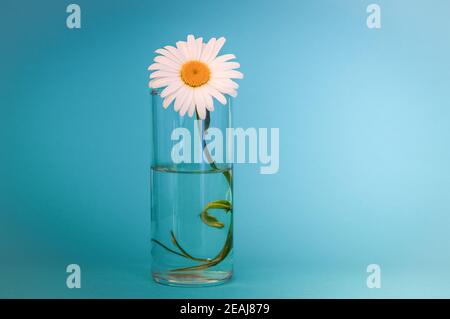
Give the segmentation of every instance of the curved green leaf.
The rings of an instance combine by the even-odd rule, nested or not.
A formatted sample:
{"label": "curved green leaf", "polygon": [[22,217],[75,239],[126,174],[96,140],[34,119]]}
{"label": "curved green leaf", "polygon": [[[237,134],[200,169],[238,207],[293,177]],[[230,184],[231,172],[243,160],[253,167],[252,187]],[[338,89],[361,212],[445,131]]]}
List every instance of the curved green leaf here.
{"label": "curved green leaf", "polygon": [[207,212],[207,210],[204,210],[200,215],[201,218],[204,223],[211,227],[219,228],[223,228],[224,226],[225,225],[221,222],[215,217]]}
{"label": "curved green leaf", "polygon": [[209,213],[208,210],[213,209],[221,209],[226,211],[227,212],[231,211],[231,204],[229,201],[223,200],[219,200],[217,201],[211,202],[207,204],[203,210],[200,215],[201,218],[204,223],[211,227],[219,228],[223,228],[224,224],[221,222],[214,216]]}

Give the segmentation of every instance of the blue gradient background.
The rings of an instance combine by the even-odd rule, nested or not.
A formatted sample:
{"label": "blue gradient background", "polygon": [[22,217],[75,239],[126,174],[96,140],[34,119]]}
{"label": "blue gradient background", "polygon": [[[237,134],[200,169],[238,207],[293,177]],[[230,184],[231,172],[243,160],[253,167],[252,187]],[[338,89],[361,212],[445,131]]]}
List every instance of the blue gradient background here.
{"label": "blue gradient background", "polygon": [[[8,1],[0,3],[0,297],[192,297],[295,297],[299,298],[334,297],[450,297],[450,146],[450,5],[449,1],[349,1],[214,1],[76,1],[82,8],[82,29],[72,31],[65,26],[67,1]],[[150,100],[147,88],[148,67],[155,49],[183,38],[190,33],[207,38],[224,35],[228,40],[223,51],[236,54],[245,74],[234,109],[236,127],[280,127],[280,173],[260,176],[258,165],[236,165],[236,199],[235,277],[229,284],[213,288],[187,289],[159,286],[150,280],[150,214],[149,210],[150,120]],[[366,27],[366,6],[374,2],[382,7],[382,29],[373,31]],[[67,264],[78,263],[82,269],[82,289],[68,290],[65,285]],[[382,289],[366,288],[366,265],[377,262],[382,268]]]}

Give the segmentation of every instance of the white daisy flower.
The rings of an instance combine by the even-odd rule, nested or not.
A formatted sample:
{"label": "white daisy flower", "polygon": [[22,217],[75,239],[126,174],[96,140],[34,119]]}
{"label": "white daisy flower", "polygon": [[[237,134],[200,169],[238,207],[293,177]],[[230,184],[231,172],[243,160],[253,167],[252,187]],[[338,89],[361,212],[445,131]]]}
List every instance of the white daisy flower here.
{"label": "white daisy flower", "polygon": [[186,113],[191,117],[196,111],[201,119],[205,119],[207,110],[213,112],[214,108],[213,97],[225,106],[226,102],[225,94],[236,97],[238,85],[233,79],[243,79],[243,74],[235,69],[240,67],[239,63],[230,61],[236,57],[232,54],[217,56],[225,42],[224,36],[218,39],[214,38],[205,43],[201,37],[196,39],[193,35],[189,35],[186,41],[180,41],[176,43],[176,47],[166,46],[155,51],[159,55],[154,58],[154,63],[147,69],[152,71],[150,78],[149,87],[155,89],[165,87],[160,94],[163,99],[163,107],[167,108],[173,101],[175,110],[183,117]]}

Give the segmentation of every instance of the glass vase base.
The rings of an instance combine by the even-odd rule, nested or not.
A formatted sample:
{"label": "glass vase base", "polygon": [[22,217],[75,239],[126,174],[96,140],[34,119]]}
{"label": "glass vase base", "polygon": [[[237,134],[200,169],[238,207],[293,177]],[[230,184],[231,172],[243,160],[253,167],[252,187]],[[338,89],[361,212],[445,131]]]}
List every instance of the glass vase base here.
{"label": "glass vase base", "polygon": [[166,272],[162,273],[158,272],[153,272],[152,275],[154,281],[160,284],[171,286],[184,287],[204,287],[220,285],[225,283],[230,280],[232,276],[232,272],[220,271],[209,271],[207,272]]}

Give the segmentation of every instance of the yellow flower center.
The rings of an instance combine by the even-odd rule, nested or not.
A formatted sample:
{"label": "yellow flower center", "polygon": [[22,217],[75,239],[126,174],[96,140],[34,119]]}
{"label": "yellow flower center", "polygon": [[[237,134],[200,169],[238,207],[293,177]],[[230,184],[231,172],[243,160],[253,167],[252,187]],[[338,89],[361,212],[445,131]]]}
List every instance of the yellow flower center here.
{"label": "yellow flower center", "polygon": [[180,74],[182,81],[187,85],[191,87],[199,87],[207,83],[210,79],[210,75],[211,73],[208,65],[200,61],[194,60],[187,62],[183,64],[181,69]]}

